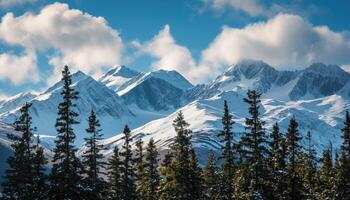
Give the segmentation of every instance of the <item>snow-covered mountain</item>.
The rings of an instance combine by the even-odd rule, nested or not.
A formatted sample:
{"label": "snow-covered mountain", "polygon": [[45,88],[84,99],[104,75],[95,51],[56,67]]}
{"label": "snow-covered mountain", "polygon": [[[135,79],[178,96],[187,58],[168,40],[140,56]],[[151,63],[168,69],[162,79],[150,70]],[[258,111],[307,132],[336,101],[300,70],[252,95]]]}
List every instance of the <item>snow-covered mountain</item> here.
{"label": "snow-covered mountain", "polygon": [[[128,105],[135,105],[143,110],[160,111],[167,111],[176,109],[188,102],[183,100],[183,96],[186,90],[194,86],[180,74],[175,71],[171,71],[159,70],[157,71],[144,73],[144,72],[130,78],[122,84],[117,88],[109,82],[105,85],[114,90],[120,96],[121,96]],[[132,70],[123,67],[122,69],[128,75],[132,74],[135,75]],[[118,74],[118,81],[122,76],[125,81],[125,75]],[[105,78],[102,78],[101,82],[104,83]],[[111,72],[108,72],[104,77]],[[122,70],[120,69],[119,68],[118,72]]]}
{"label": "snow-covered mountain", "polygon": [[116,66],[100,78],[99,79],[98,81],[104,84],[111,89],[117,92],[120,86],[134,77],[138,76],[140,73],[124,66]]}
{"label": "snow-covered mountain", "polygon": [[[175,133],[172,127],[172,122],[179,110],[183,111],[185,118],[194,132],[193,143],[203,163],[209,150],[218,150],[220,146],[219,140],[216,136],[221,127],[221,118],[223,110],[223,101],[228,100],[235,122],[234,129],[236,141],[244,130],[244,119],[247,115],[247,105],[242,101],[248,89],[256,89],[262,92],[262,112],[267,131],[271,130],[271,125],[276,122],[280,123],[282,131],[286,130],[290,118],[295,116],[300,126],[300,132],[305,135],[308,130],[312,131],[314,142],[319,152],[331,141],[335,147],[339,146],[343,118],[346,110],[350,108],[350,74],[344,71],[339,66],[316,63],[305,69],[296,71],[280,71],[261,61],[245,60],[232,66],[224,73],[208,84],[194,86],[176,71],[137,72],[123,66],[113,68],[97,81],[82,72],[78,72],[73,75],[73,86],[80,94],[80,98],[77,102],[77,111],[80,115],[81,124],[76,126],[78,140],[77,144],[80,144],[85,136],[86,120],[91,109],[95,110],[100,121],[106,138],[103,142],[107,148],[104,153],[108,157],[112,151],[112,147],[122,143],[120,132],[126,123],[132,128],[132,135],[135,142],[139,137],[146,142],[153,136],[161,153],[166,151],[174,140]],[[33,104],[31,112],[34,120],[34,125],[38,127],[38,133],[53,136],[57,134],[54,127],[58,104],[61,100],[60,91],[63,83],[58,82],[43,93],[37,94],[24,93],[0,102],[0,117],[2,121],[12,123],[22,103],[29,101]]]}

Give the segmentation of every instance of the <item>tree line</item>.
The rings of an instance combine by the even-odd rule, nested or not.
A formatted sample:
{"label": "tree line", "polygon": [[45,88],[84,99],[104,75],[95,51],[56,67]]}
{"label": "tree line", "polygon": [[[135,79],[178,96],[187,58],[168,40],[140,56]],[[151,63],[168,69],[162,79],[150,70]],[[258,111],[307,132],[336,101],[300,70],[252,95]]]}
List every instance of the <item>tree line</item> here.
{"label": "tree line", "polygon": [[[79,95],[73,88],[69,69],[66,65],[62,73],[62,101],[58,106],[58,115],[55,126],[58,133],[53,151],[52,168],[47,170],[48,160],[45,156],[39,137],[34,137],[35,128],[32,127],[32,119],[29,113],[31,103],[26,103],[20,110],[20,115],[14,123],[15,130],[22,135],[9,134],[14,152],[8,159],[9,168],[5,172],[1,199],[8,200],[111,200],[238,200],[262,199],[271,200],[329,199],[346,200],[350,199],[350,114],[346,112],[342,134],[343,141],[339,151],[334,151],[331,145],[323,151],[322,157],[318,158],[312,142],[312,135],[309,131],[304,139],[299,132],[297,120],[293,117],[285,134],[281,132],[276,122],[269,134],[264,128],[265,124],[259,111],[261,104],[259,91],[249,90],[244,100],[249,106],[249,115],[245,120],[245,131],[240,138],[234,138],[233,131],[234,121],[225,100],[222,121],[223,127],[217,136],[221,139],[222,148],[220,157],[216,158],[214,152],[209,153],[206,165],[201,167],[191,141],[192,132],[181,111],[173,122],[176,136],[173,144],[160,163],[160,157],[153,139],[147,144],[143,144],[142,140],[137,140],[133,149],[130,129],[126,125],[123,131],[123,144],[120,149],[115,146],[111,157],[106,161],[101,152],[105,149],[99,142],[102,138],[100,123],[94,111],[90,113],[86,130],[85,147],[81,158],[77,158],[77,149],[74,145],[75,135],[73,127],[77,122],[78,114],[74,111]],[[307,140],[307,146],[301,146],[301,139]]]}

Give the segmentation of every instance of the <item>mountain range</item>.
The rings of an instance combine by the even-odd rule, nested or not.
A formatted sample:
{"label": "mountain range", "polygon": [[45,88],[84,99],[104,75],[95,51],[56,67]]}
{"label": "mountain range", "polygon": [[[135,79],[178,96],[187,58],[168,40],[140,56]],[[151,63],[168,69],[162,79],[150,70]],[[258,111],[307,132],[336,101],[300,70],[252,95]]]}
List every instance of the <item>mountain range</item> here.
{"label": "mountain range", "polygon": [[[279,122],[282,132],[286,132],[290,118],[294,117],[298,120],[301,135],[306,135],[307,131],[312,131],[314,145],[319,153],[327,146],[332,143],[335,148],[339,147],[341,140],[341,130],[345,111],[350,108],[350,74],[336,65],[326,65],[322,63],[315,63],[302,70],[286,71],[278,70],[262,61],[244,60],[233,65],[211,82],[207,84],[194,85],[178,72],[161,70],[149,72],[138,72],[124,66],[117,66],[113,68],[97,80],[79,71],[72,75],[73,86],[79,93],[80,98],[76,103],[80,124],[75,127],[77,138],[76,144],[80,146],[80,154],[84,148],[83,139],[86,135],[85,131],[88,115],[91,110],[95,111],[102,125],[103,133],[106,139],[101,142],[107,147],[103,152],[107,159],[111,154],[113,147],[122,144],[121,130],[127,123],[132,129],[132,137],[134,142],[141,138],[146,144],[150,137],[154,139],[159,150],[162,154],[167,151],[174,140],[175,132],[171,124],[180,109],[193,132],[192,144],[199,154],[200,162],[205,162],[208,151],[218,152],[221,146],[217,133],[222,128],[221,121],[224,100],[228,101],[229,107],[235,123],[233,127],[236,142],[244,131],[244,121],[247,114],[247,105],[242,101],[248,89],[254,89],[262,92],[262,106],[260,111],[266,124],[266,132],[270,132],[272,124]],[[34,125],[37,129],[37,133],[41,135],[48,155],[53,147],[53,142],[56,132],[54,127],[58,104],[61,100],[60,91],[62,86],[62,82],[58,82],[40,94],[22,93],[4,100],[0,101],[0,149],[2,153],[0,162],[3,163],[11,151],[9,147],[10,142],[5,135],[14,131],[10,125],[18,115],[20,106],[27,101],[32,103],[31,113]]]}

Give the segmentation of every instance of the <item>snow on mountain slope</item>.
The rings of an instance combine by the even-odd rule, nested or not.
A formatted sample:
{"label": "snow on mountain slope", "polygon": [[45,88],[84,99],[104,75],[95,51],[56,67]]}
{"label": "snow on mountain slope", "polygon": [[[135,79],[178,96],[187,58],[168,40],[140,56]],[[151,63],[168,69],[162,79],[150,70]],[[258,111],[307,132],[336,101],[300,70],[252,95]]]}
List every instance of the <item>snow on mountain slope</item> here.
{"label": "snow on mountain slope", "polygon": [[[81,123],[75,126],[78,135],[77,139],[77,143],[81,143],[85,135],[85,129],[87,126],[87,119],[90,112],[93,109],[99,118],[103,128],[103,133],[107,136],[111,136],[114,132],[118,130],[120,131],[123,125],[127,123],[132,125],[130,127],[136,127],[139,122],[134,122],[135,116],[127,107],[123,102],[123,100],[107,87],[81,72],[78,72],[72,75],[73,86],[79,93],[79,99],[75,102],[77,105],[76,111],[80,114],[78,119]],[[38,133],[55,136],[56,132],[54,127],[57,116],[57,106],[62,100],[60,93],[62,89],[62,83],[58,82],[46,91],[31,100],[32,106],[30,111],[33,119],[33,125],[37,127]],[[4,122],[12,123],[17,115],[19,107],[0,114],[0,116]]]}
{"label": "snow on mountain slope", "polygon": [[[342,94],[339,92],[345,90],[348,92],[350,88],[347,84],[350,80],[350,74],[346,72],[338,66],[334,65],[327,65],[320,63],[316,63],[303,70],[295,71],[279,71],[261,61],[247,60],[243,60],[229,68],[226,72],[219,76],[211,83],[199,93],[199,97],[204,99],[218,94],[223,91],[236,91],[244,94],[249,89],[254,89],[262,92],[264,98],[272,98],[285,101],[296,100],[307,100],[324,97],[335,94]],[[349,94],[348,94],[343,97],[349,97]]]}
{"label": "snow on mountain slope", "polygon": [[[192,141],[196,150],[199,154],[200,162],[204,163],[209,150],[219,151],[220,143],[216,133],[222,128],[221,121],[223,110],[223,101],[227,100],[235,123],[233,127],[236,142],[244,131],[244,121],[247,114],[247,106],[243,101],[244,96],[237,92],[231,91],[225,92],[208,99],[197,100],[181,108],[167,117],[152,121],[139,128],[132,130],[133,143],[140,139],[147,143],[152,137],[161,153],[167,151],[173,142],[176,134],[172,126],[172,123],[180,109],[183,113],[186,121],[190,124],[190,128],[194,131]],[[313,141],[319,154],[331,141],[335,148],[339,147],[341,140],[341,130],[343,117],[346,109],[350,108],[350,102],[344,99],[340,96],[335,95],[327,97],[306,101],[285,102],[271,99],[262,99],[261,113],[263,114],[263,119],[266,123],[266,129],[268,133],[276,121],[281,125],[281,130],[285,133],[289,124],[289,120],[294,116],[298,120],[300,133],[305,136],[308,131],[312,131],[313,137]],[[103,152],[107,158],[110,156],[115,145],[123,145],[122,135],[117,135],[102,142],[109,149]],[[306,141],[301,141],[305,144]]]}
{"label": "snow on mountain slope", "polygon": [[120,86],[124,84],[124,83],[128,81],[132,78],[140,74],[140,72],[138,72],[124,66],[116,66],[101,77],[98,81],[104,84],[111,89],[117,92]]}
{"label": "snow on mountain slope", "polygon": [[193,87],[193,85],[180,74],[178,72],[174,71],[159,70],[152,72],[142,73],[128,81],[121,86],[120,87],[117,92],[119,96],[122,96],[137,86],[141,84],[145,81],[149,79],[154,79],[152,78],[160,79],[167,82],[167,83],[172,85],[177,88],[183,90]]}
{"label": "snow on mountain slope", "polygon": [[29,93],[24,92],[26,93],[20,93],[14,96],[4,100],[0,102],[0,113],[1,113],[17,108],[17,107],[22,105],[26,102],[30,101],[36,97],[38,95],[28,92]]}
{"label": "snow on mountain slope", "polygon": [[188,103],[188,101],[184,101],[183,96],[186,90],[193,87],[185,78],[175,71],[170,71],[160,70],[155,72],[142,73],[126,82],[119,87],[117,94],[121,96],[128,105],[135,105],[144,110],[152,110],[157,112],[162,111],[167,111],[176,109],[184,105],[184,103]]}

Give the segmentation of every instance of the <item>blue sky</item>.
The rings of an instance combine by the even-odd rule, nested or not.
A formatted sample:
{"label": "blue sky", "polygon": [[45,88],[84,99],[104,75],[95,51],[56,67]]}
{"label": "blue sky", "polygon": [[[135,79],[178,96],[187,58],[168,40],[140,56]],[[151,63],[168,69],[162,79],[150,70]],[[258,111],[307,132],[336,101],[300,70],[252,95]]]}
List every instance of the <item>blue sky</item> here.
{"label": "blue sky", "polygon": [[7,96],[28,90],[41,91],[59,79],[59,71],[63,64],[70,64],[72,71],[81,70],[97,78],[112,66],[122,64],[140,71],[163,69],[179,71],[194,83],[207,82],[238,60],[247,58],[263,60],[277,68],[303,68],[314,62],[342,65],[346,70],[350,63],[349,17],[350,9],[350,2],[345,0],[336,1],[328,0],[313,1],[303,0],[286,1],[238,0],[171,0],[167,1],[157,0],[144,1],[134,0],[123,1],[119,0],[79,0],[63,1],[25,0],[0,0],[0,14],[2,18],[0,25],[0,96]]}

